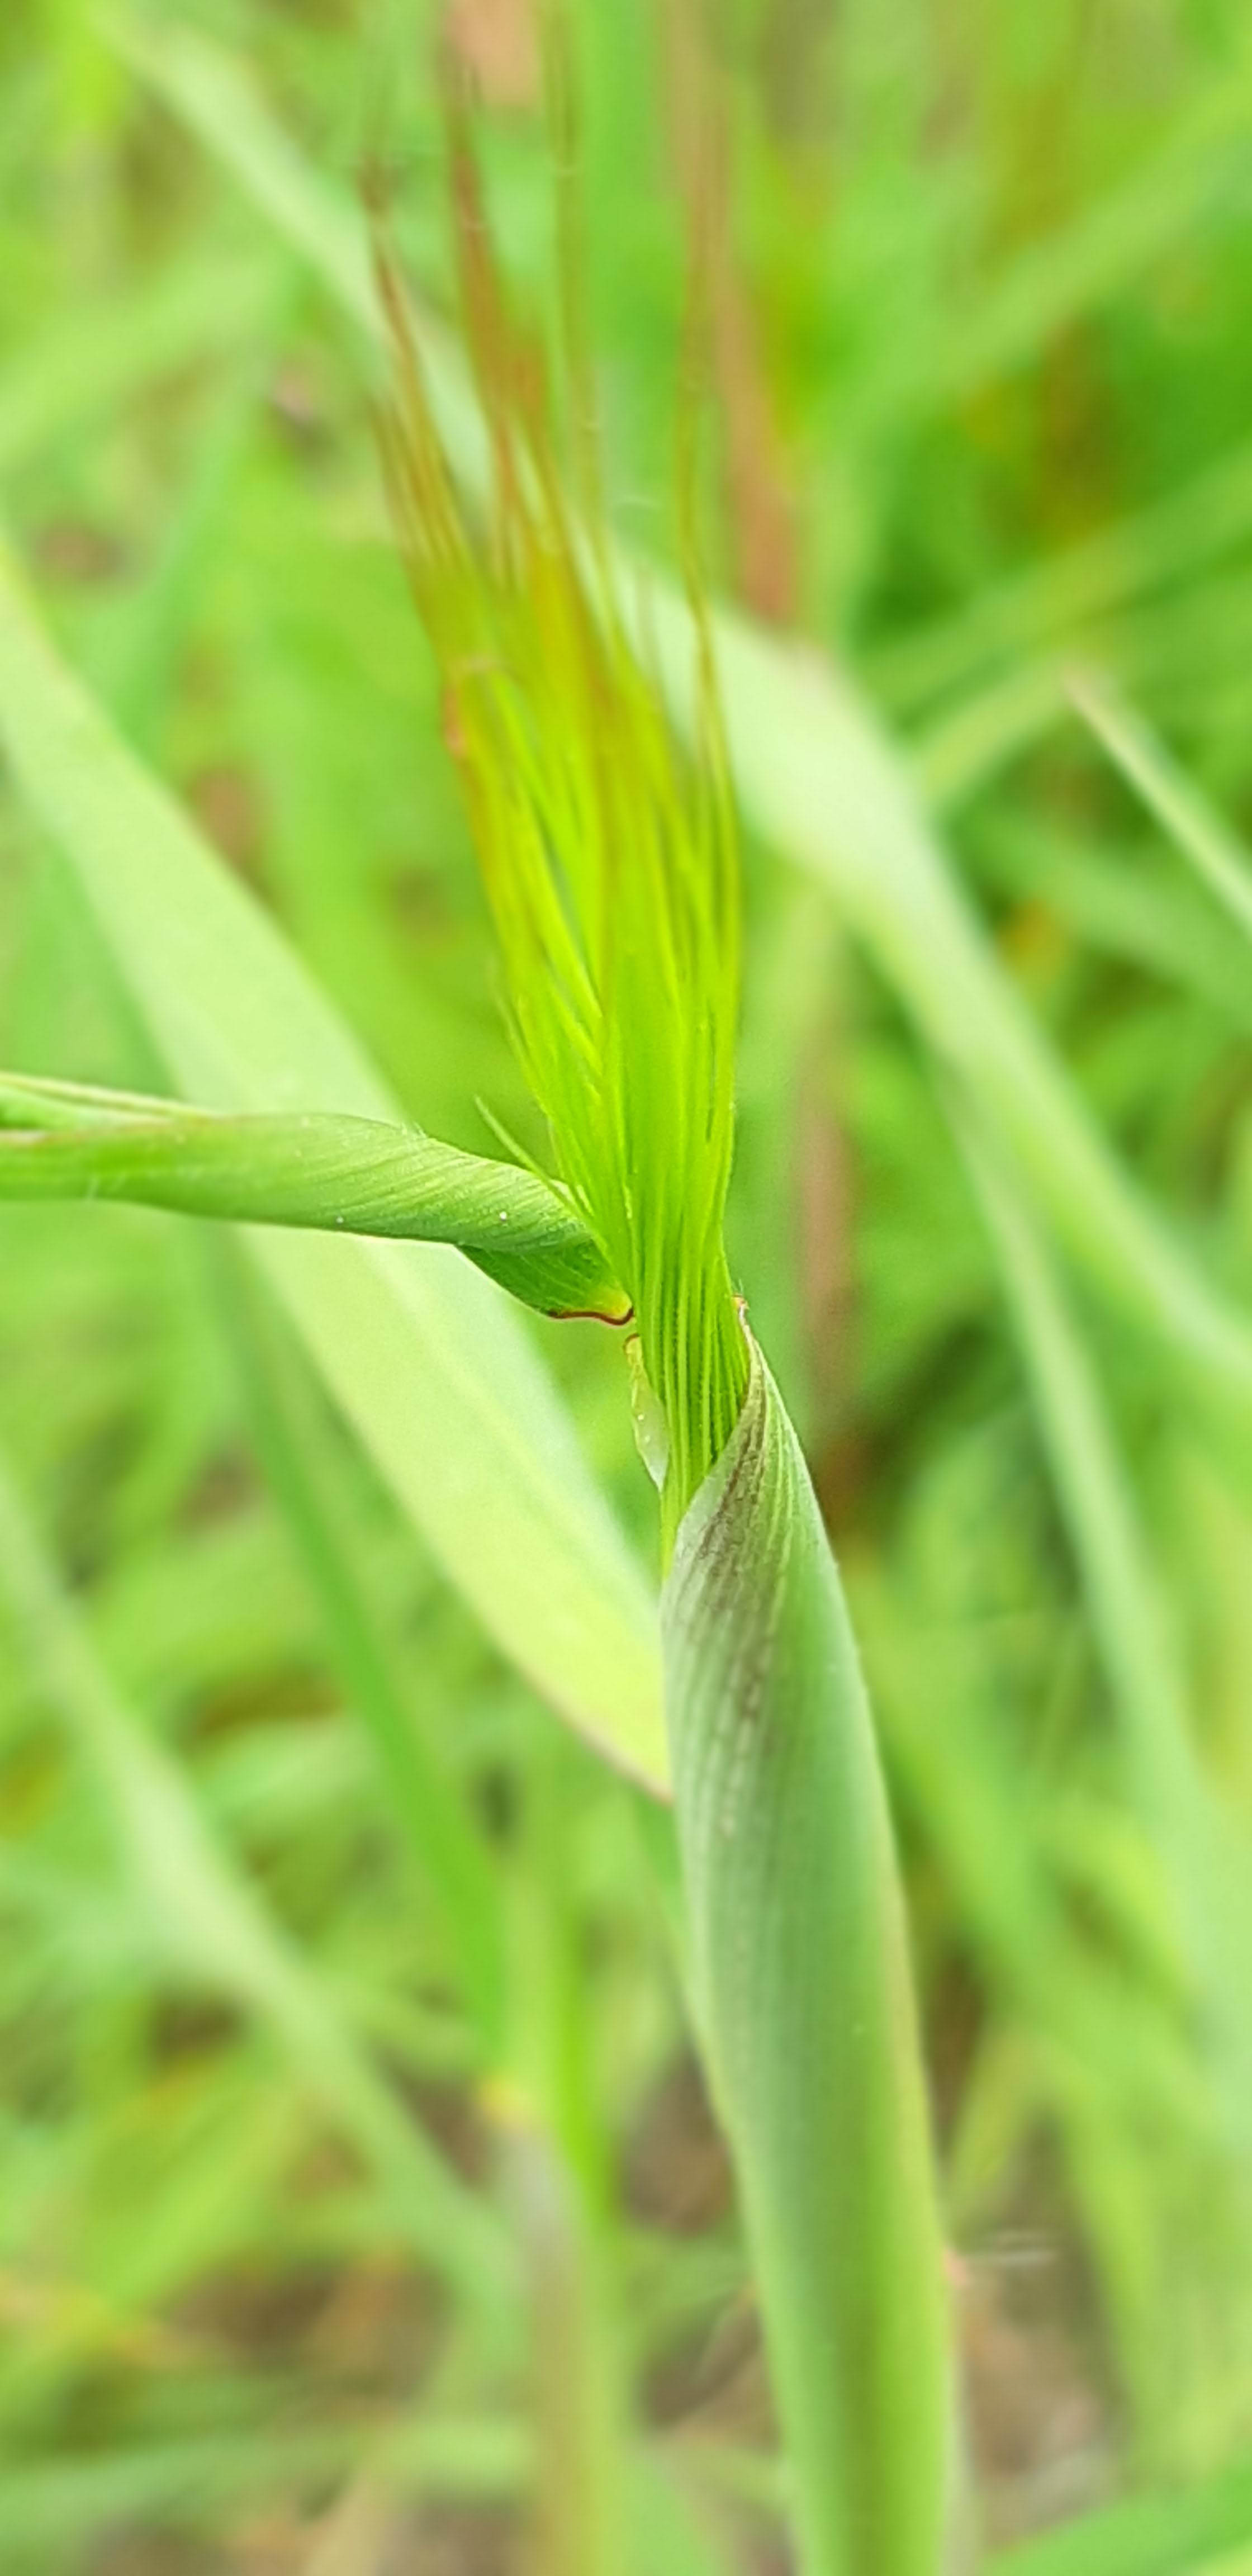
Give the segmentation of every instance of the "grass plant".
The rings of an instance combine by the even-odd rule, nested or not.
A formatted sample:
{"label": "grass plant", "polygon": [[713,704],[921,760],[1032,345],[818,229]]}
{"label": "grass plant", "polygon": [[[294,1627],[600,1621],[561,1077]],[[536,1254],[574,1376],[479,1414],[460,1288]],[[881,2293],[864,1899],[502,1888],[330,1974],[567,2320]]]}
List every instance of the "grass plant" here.
{"label": "grass plant", "polygon": [[[454,158],[467,309],[494,461],[494,524],[480,542],[461,517],[432,416],[399,276],[380,253],[380,283],[396,340],[396,395],[384,442],[412,585],[436,652],[504,968],[513,1042],[559,1165],[557,1184],[353,1119],[214,1115],[68,1083],[5,1081],[1,1184],[17,1196],[113,1193],[196,1214],[441,1239],[545,1311],[632,1321],[639,1446],[661,1495],[664,1648],[666,1694],[699,2023],[745,2195],[806,2564],[814,2576],[850,2576],[869,2559],[889,2576],[926,2576],[950,2556],[956,2488],[954,2410],[923,2079],[887,1807],[856,1651],[803,1457],[732,1288],[723,1232],[731,1158],[740,940],[736,853],[707,642],[702,639],[702,756],[687,770],[620,626],[594,522],[583,553],[562,500],[546,426],[497,281],[465,137]],[[583,2542],[555,2539],[553,2566],[574,2566]]]}
{"label": "grass plant", "polygon": [[[560,239],[570,134],[553,150],[522,6],[65,8],[16,0],[0,54],[0,1312],[0,2559],[19,2576],[427,2565],[506,2576],[878,2576],[1232,2576],[1252,2546],[1252,2229],[1247,2195],[1251,1332],[1249,1316],[1246,157],[1251,61],[1241,8],[751,0],[642,18],[628,0],[573,6],[586,280]],[[669,528],[693,246],[706,283],[713,432]],[[381,271],[359,192],[385,98],[390,213]],[[483,97],[448,151],[434,26]]]}

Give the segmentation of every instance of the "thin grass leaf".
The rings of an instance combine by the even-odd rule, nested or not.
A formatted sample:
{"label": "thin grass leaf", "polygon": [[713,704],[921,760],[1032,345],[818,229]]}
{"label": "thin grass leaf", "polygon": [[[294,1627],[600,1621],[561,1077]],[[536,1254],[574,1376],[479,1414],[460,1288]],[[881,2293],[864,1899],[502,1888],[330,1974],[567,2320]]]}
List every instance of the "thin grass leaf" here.
{"label": "thin grass leaf", "polygon": [[453,1245],[519,1300],[548,1315],[596,1315],[610,1323],[627,1320],[628,1303],[608,1274],[604,1257],[565,1196],[533,1173],[461,1152],[408,1127],[323,1114],[230,1116],[183,1108],[176,1102],[0,1073],[0,1198],[120,1200],[218,1220]]}
{"label": "thin grass leaf", "polygon": [[1137,2496],[997,2553],[989,2563],[989,2576],[1199,2576],[1244,2546],[1252,2545],[1252,2465],[1240,2461],[1190,2489]]}
{"label": "thin grass leaf", "polygon": [[861,434],[963,396],[1040,356],[1065,328],[1104,304],[1180,239],[1206,224],[1218,227],[1241,218],[1248,131],[1252,121],[1252,80],[1246,55],[1229,63],[1187,106],[1158,150],[1051,234],[1028,243],[976,297],[966,294],[959,309],[936,312],[932,329],[888,338],[883,359],[864,383],[856,400],[855,419]]}
{"label": "thin grass leaf", "polygon": [[1209,1788],[1195,1750],[1192,1723],[1160,1596],[1095,1380],[1043,1245],[1007,1175],[971,1126],[962,1135],[1019,1332],[1058,1497],[1071,1534],[1099,1647],[1117,1704],[1131,1781],[1170,1878],[1174,1931],[1191,1968],[1205,2028],[1227,2096],[1234,2137],[1252,2135],[1252,1911],[1246,1902],[1247,1859]]}
{"label": "thin grass leaf", "polygon": [[534,2351],[535,2465],[533,2552],[538,2576],[629,2576],[623,2529],[624,2452],[619,2391],[606,2303],[603,2253],[575,2182],[549,2133],[510,2106],[503,2142],[504,2179],[526,2269]]}
{"label": "thin grass leaf", "polygon": [[1053,731],[1065,706],[1064,675],[1059,663],[1048,659],[1020,664],[941,715],[935,723],[923,730],[911,745],[912,765],[930,815],[951,821],[985,784],[1007,769],[1013,761]]}
{"label": "thin grass leaf", "polygon": [[1090,622],[1160,589],[1193,583],[1198,569],[1233,552],[1252,529],[1252,451],[1243,443],[1190,482],[1153,505],[993,584],[957,613],[872,653],[868,673],[891,708],[907,715],[944,694],[974,687],[987,666],[1004,665],[1016,654],[1062,645]]}
{"label": "thin grass leaf", "polygon": [[[1021,662],[981,682],[927,723],[912,745],[915,772],[931,813],[948,822],[1025,753],[1059,731],[1070,713],[1074,672],[1069,656],[1059,644],[1035,660]],[[1089,628],[1080,641],[1083,653],[1131,675],[1137,687],[1152,689],[1189,718],[1210,720],[1219,688],[1236,696],[1247,663],[1249,639],[1248,585],[1241,572],[1192,585],[1185,593],[1135,614],[1108,618]]]}
{"label": "thin grass leaf", "polygon": [[242,467],[266,419],[266,402],[273,383],[276,347],[290,318],[298,276],[293,266],[273,287],[257,342],[223,369],[224,388],[214,401],[154,562],[139,588],[109,602],[88,675],[98,686],[116,722],[134,747],[147,753],[158,739],[196,607],[228,521],[228,506],[236,492]]}
{"label": "thin grass leaf", "polygon": [[[1118,768],[1246,940],[1252,941],[1252,856],[1166,750],[1144,719],[1121,698],[1105,674],[1075,673],[1070,680],[1070,698]],[[1248,1005],[1252,1010],[1252,971],[1248,980]]]}
{"label": "thin grass leaf", "polygon": [[[718,669],[737,788],[756,826],[825,882],[926,1037],[938,1062],[997,1129],[1034,1203],[1100,1296],[1156,1345],[1220,1424],[1252,1434],[1252,1329],[1207,1280],[1119,1166],[992,953],[925,822],[901,766],[867,710],[833,671],[811,656],[788,656],[766,638],[724,618],[717,625]],[[657,599],[650,620],[667,675],[681,684],[681,611]]]}
{"label": "thin grass leaf", "polygon": [[1194,995],[1229,1025],[1242,1026],[1250,1009],[1247,964],[1239,943],[1231,941],[1225,921],[1201,886],[1156,869],[1150,876],[1129,852],[1112,858],[1102,844],[1067,827],[1063,831],[1014,817],[998,827],[980,850],[980,864],[995,885],[1017,900],[1038,899],[1093,951],[1133,964],[1163,983]]}
{"label": "thin grass leaf", "polygon": [[1020,1821],[1020,1776],[991,1673],[981,1680],[964,1653],[945,1651],[935,1636],[935,1601],[911,1596],[892,1615],[876,1584],[860,1569],[853,1598],[875,1680],[876,1708],[902,1798],[916,1815],[959,1899],[961,1914],[990,1986],[1039,2046],[1039,2088],[1054,2098],[1058,2119],[1083,2134],[1094,2116],[1140,2118],[1157,2133],[1189,2134],[1208,2120],[1208,2093],[1185,2042],[1148,1997],[1139,2011],[1128,2005],[1123,1966],[1085,1945],[1057,1881],[1044,1813]]}
{"label": "thin grass leaf", "polygon": [[508,2246],[486,2206],[461,2184],[375,2070],[320,1984],[213,1841],[175,1762],[145,1734],[98,1665],[54,1569],[43,1552],[6,1470],[0,1465],[0,1582],[24,1636],[34,1671],[93,1768],[122,1853],[145,1902],[149,1936],[166,1967],[235,2000],[270,2029],[301,2080],[363,2154],[386,2190],[398,2235],[471,2299],[497,2312],[508,2281]]}
{"label": "thin grass leaf", "polygon": [[251,1427],[267,1475],[308,1570],[336,1666],[355,1709],[368,1728],[401,1832],[446,1924],[466,1999],[491,2063],[499,2065],[505,2055],[506,2005],[504,1934],[500,1894],[482,1838],[436,1756],[371,1596],[361,1536],[339,1484],[313,1386],[277,1321],[236,1263],[223,1264],[223,1299],[239,1356]]}
{"label": "thin grass leaf", "polygon": [[[568,1418],[539,1359],[494,1291],[450,1251],[274,1233],[249,1240],[330,1388],[431,1549],[499,1642],[546,1697],[622,1766],[655,1786],[665,1774],[653,1616],[642,1577],[580,1457]],[[222,867],[54,655],[7,562],[0,562],[0,732],[29,805],[71,859],[149,1029],[184,1087],[215,1107],[269,1114],[304,1109],[389,1121],[393,1106],[353,1041],[249,895]]]}
{"label": "thin grass leaf", "polygon": [[55,320],[6,367],[0,390],[0,474],[8,477],[86,428],[101,415],[134,404],[148,388],[202,360],[236,348],[262,325],[273,300],[278,271],[234,252],[181,260],[137,288]]}
{"label": "thin grass leaf", "polygon": [[232,2431],[117,2448],[101,2455],[61,2455],[52,2463],[32,2459],[6,2469],[4,2531],[9,2546],[33,2552],[98,2540],[113,2524],[127,2529],[148,2516],[193,2529],[216,2508],[289,2492],[292,2483],[323,2493],[327,2471],[350,2470],[364,2455],[402,2491],[462,2502],[515,2497],[529,2475],[530,2450],[525,2427],[506,2418],[441,2417],[426,2412],[420,2421],[381,2438],[374,2427],[337,2420],[297,2433],[275,2426],[259,2434]]}

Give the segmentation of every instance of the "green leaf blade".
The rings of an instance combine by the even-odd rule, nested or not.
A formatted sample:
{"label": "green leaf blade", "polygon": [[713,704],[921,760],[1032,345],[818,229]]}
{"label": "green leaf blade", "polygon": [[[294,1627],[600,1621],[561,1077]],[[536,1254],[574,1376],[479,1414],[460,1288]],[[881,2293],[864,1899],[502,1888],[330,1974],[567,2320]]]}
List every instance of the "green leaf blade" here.
{"label": "green leaf blade", "polygon": [[130,1881],[138,1894],[154,1955],[174,1978],[209,1986],[243,2006],[272,2032],[298,2075],[373,2164],[401,2223],[418,2250],[473,2296],[498,2305],[507,2251],[494,2219],[404,2110],[317,1976],[213,1837],[176,1760],[143,1730],[102,1669],[0,1459],[0,1589],[28,1646],[31,1662],[91,1766]]}
{"label": "green leaf blade", "polygon": [[678,1819],[691,1912],[696,2007],[736,2161],[758,2268],[772,2367],[792,2465],[808,2576],[933,2576],[941,2562],[952,2475],[951,2408],[939,2237],[905,1928],[872,1723],[836,1571],[798,1444],[764,1363],[754,1349],[748,1395],[732,1440],[683,1520],[662,1602],[662,1635]]}
{"label": "green leaf blade", "polygon": [[[545,1696],[619,1765],[656,1789],[665,1779],[653,1616],[644,1580],[580,1454],[570,1421],[537,1354],[493,1287],[449,1249],[258,1233],[249,1241],[340,1402],[435,1556],[507,1654]],[[0,557],[0,732],[26,802],[71,860],[157,1045],[184,1091],[226,1111],[325,1110],[393,1120],[395,1107],[354,1040],[246,890],[232,879],[53,652],[11,566]]]}
{"label": "green leaf blade", "polygon": [[0,1075],[0,1197],[25,1199],[106,1198],[212,1219],[450,1244],[522,1302],[548,1315],[592,1314],[625,1322],[629,1311],[591,1237],[566,1200],[537,1174],[466,1153],[396,1123],[319,1113],[227,1115],[180,1109],[177,1103]]}
{"label": "green leaf blade", "polygon": [[1228,2553],[1252,2544],[1252,2464],[1244,2459],[1189,2489],[1135,2496],[999,2552],[991,2562],[992,2576],[1200,2576],[1204,2569],[1228,2566]]}
{"label": "green leaf blade", "polygon": [[[1078,673],[1071,682],[1071,695],[1076,707],[1137,796],[1178,848],[1245,942],[1252,942],[1252,869],[1246,849],[1170,755],[1138,712],[1100,674]],[[1248,1011],[1252,1014],[1252,977],[1246,986]]]}

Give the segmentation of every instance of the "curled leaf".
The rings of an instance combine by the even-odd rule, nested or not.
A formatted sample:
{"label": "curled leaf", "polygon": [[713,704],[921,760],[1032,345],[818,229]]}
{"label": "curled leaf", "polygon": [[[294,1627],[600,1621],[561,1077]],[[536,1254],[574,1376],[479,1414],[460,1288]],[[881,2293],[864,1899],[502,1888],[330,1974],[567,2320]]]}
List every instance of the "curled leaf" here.
{"label": "curled leaf", "polygon": [[82,1087],[0,1076],[0,1198],[51,1199],[86,1197],[126,1200],[207,1218],[452,1244],[518,1298],[542,1312],[626,1321],[630,1306],[567,1197],[535,1173],[462,1152],[400,1124],[325,1113],[226,1115]]}
{"label": "curled leaf", "polygon": [[748,1393],[730,1442],[681,1522],[661,1606],[666,1705],[691,1928],[696,2005],[719,2107],[732,2141],[757,2267],[774,2383],[795,2472],[796,2511],[811,2576],[934,2576],[943,2563],[953,2453],[942,2270],[922,2074],[897,1869],[870,1712],[840,1584],[803,1457],[771,1376],[753,1345]]}

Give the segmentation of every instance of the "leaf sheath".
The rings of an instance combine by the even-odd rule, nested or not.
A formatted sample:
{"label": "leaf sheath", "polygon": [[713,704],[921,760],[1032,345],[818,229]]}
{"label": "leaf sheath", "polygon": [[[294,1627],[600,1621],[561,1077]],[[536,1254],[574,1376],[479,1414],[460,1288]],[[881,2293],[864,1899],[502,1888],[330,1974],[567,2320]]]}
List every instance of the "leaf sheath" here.
{"label": "leaf sheath", "polygon": [[810,2576],[936,2576],[945,2548],[951,2429],[942,2271],[923,2085],[895,1856],[869,1711],[840,1586],[801,1451],[768,1371],[754,1348],[748,1396],[732,1439],[683,1520],[661,1606],[666,1702],[691,1921],[696,2004],[718,2102],[732,2142],[759,2278],[774,2382],[795,2480],[796,2512]]}

